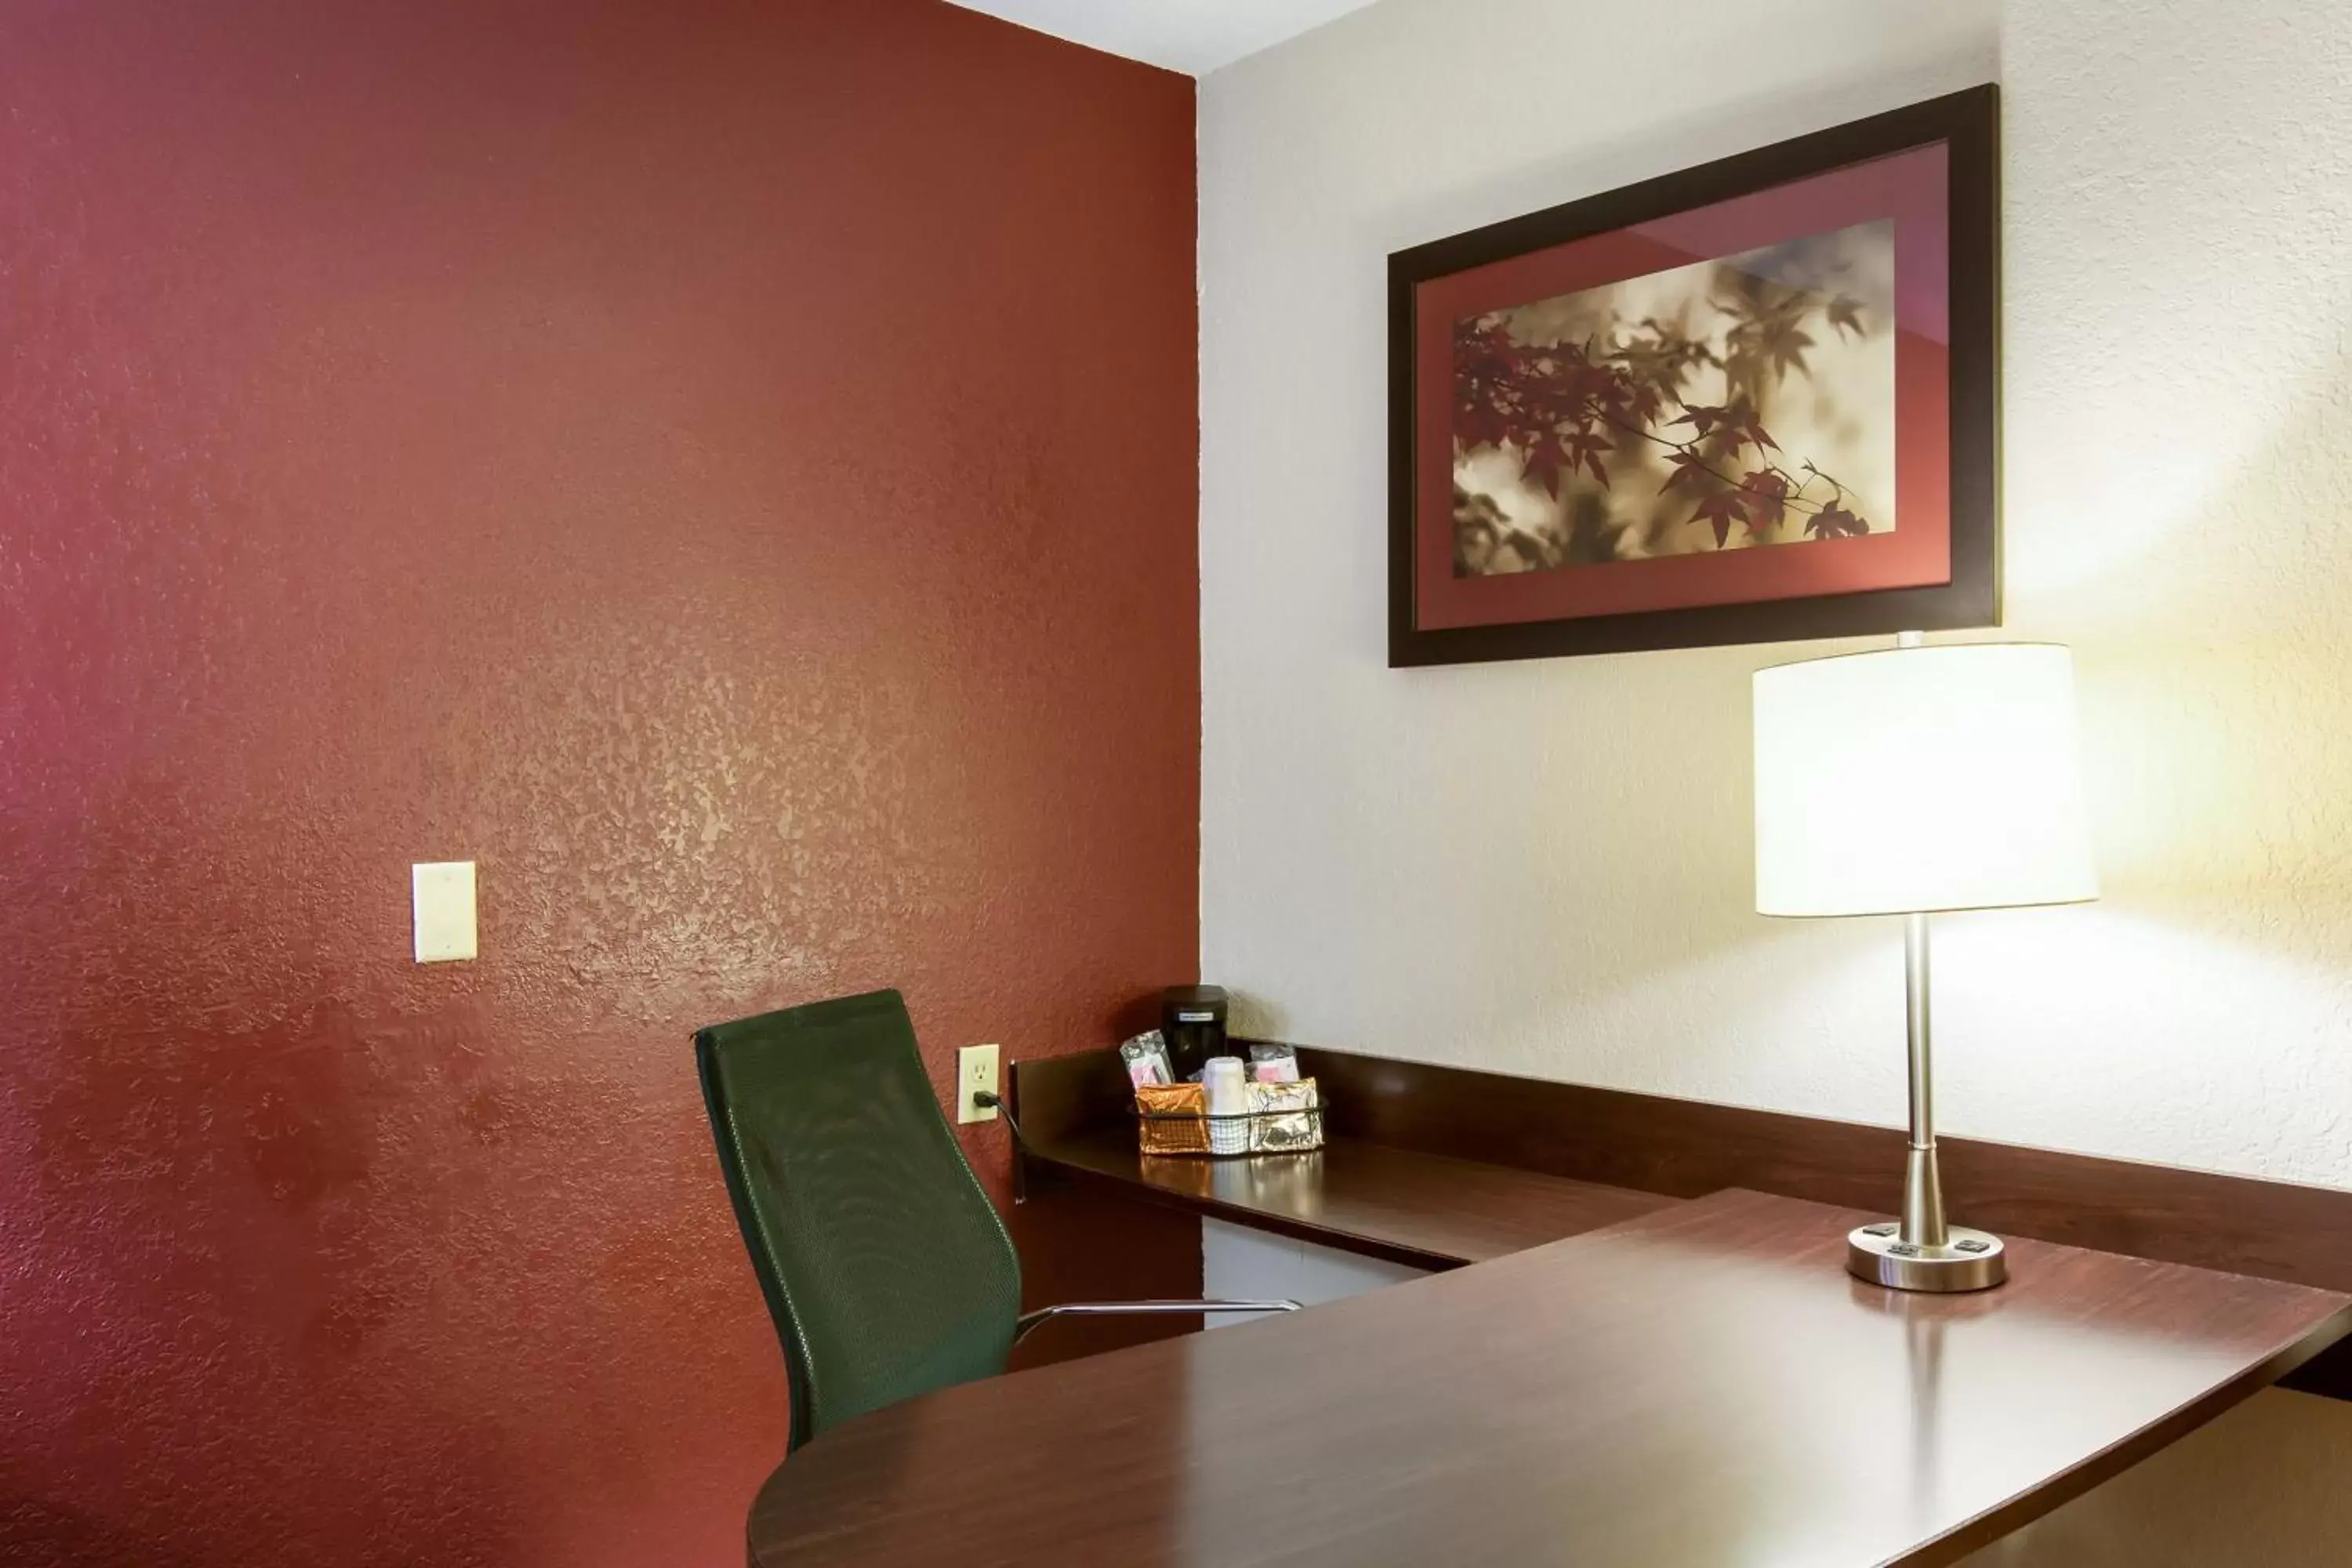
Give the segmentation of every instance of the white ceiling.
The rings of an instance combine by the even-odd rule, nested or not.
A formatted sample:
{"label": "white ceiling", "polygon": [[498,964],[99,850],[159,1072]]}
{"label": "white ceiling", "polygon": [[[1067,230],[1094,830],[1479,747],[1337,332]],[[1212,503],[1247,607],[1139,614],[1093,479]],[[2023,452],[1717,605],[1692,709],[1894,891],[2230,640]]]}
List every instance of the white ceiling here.
{"label": "white ceiling", "polygon": [[1372,0],[950,0],[954,4],[1003,17],[1030,28],[1198,77],[1368,5]]}

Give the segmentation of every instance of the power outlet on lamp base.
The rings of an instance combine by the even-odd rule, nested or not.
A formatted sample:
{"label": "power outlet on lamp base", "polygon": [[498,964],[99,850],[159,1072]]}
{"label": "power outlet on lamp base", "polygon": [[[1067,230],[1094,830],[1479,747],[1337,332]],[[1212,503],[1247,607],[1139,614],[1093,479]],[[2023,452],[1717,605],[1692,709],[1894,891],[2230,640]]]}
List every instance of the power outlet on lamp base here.
{"label": "power outlet on lamp base", "polygon": [[999,1069],[999,1046],[994,1043],[961,1047],[958,1055],[957,1120],[960,1125],[998,1120],[998,1108],[977,1104],[974,1096],[982,1093],[993,1095],[998,1091]]}

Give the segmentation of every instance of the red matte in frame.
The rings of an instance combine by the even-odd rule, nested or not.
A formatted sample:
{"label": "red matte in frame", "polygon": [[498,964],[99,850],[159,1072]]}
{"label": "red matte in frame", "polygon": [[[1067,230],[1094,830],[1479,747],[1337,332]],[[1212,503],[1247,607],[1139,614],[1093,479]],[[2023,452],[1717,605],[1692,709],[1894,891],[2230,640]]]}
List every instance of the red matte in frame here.
{"label": "red matte in frame", "polygon": [[[1727,605],[1945,584],[1951,576],[1948,153],[1938,142],[1658,219],[1428,280],[1416,286],[1417,624],[1425,630]],[[1482,577],[1453,575],[1453,328],[1460,319],[1887,217],[1895,220],[1896,259],[1896,528],[1888,533]]]}

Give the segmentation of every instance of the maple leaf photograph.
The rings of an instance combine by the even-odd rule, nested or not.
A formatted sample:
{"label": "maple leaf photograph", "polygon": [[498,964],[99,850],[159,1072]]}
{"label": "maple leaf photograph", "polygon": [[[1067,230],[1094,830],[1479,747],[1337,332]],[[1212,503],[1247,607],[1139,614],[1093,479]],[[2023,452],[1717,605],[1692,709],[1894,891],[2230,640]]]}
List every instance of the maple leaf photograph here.
{"label": "maple leaf photograph", "polygon": [[1454,328],[1454,572],[1461,578],[1885,534],[1895,530],[1895,367],[1894,224],[1884,220],[1819,234],[1728,258],[1681,266],[1459,321]]}

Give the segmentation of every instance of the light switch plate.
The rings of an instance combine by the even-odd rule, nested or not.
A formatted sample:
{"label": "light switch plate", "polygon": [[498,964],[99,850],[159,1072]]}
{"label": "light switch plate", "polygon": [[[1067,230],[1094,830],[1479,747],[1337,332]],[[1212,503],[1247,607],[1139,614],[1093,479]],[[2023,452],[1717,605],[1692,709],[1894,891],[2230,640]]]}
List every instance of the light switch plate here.
{"label": "light switch plate", "polygon": [[971,1123],[997,1120],[1000,1112],[995,1106],[982,1107],[972,1100],[977,1092],[998,1092],[1000,1047],[994,1043],[961,1047],[958,1057],[957,1122]]}
{"label": "light switch plate", "polygon": [[416,863],[411,868],[415,955],[417,963],[475,960],[478,956],[476,866],[474,862]]}

